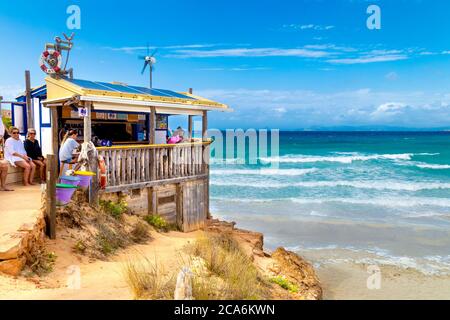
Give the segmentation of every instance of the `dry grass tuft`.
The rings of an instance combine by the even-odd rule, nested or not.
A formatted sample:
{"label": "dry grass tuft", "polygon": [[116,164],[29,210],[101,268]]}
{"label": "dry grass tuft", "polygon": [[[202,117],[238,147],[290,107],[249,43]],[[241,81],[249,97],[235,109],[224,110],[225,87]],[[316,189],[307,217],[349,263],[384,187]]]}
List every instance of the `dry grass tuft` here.
{"label": "dry grass tuft", "polygon": [[133,242],[138,243],[144,243],[148,241],[151,238],[150,233],[149,226],[145,223],[141,221],[139,221],[134,224],[132,229],[130,233],[132,238]]}
{"label": "dry grass tuft", "polygon": [[149,299],[160,300],[173,299],[176,282],[176,280],[173,274],[167,274],[161,265],[157,263],[156,258],[154,262],[147,258],[136,258],[138,259],[128,260],[124,265],[123,270],[123,274],[128,285],[133,293],[135,299]]}
{"label": "dry grass tuft", "polygon": [[216,277],[222,281],[213,281],[212,287],[208,287],[208,282],[204,283],[202,279],[194,279],[194,297],[201,296],[202,300],[210,297],[217,299],[245,300],[262,298],[264,295],[264,282],[256,268],[249,257],[245,254],[235,239],[228,233],[206,233],[189,248],[193,255],[199,257],[204,260],[206,269],[211,273],[210,280]]}

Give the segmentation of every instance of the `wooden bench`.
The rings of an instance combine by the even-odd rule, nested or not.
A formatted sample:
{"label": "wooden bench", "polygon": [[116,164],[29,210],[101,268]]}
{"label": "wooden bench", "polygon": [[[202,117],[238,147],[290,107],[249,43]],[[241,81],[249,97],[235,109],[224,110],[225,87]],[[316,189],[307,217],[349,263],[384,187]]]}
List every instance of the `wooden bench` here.
{"label": "wooden bench", "polygon": [[[14,167],[9,164],[8,167],[8,173],[6,183],[9,184],[21,184],[23,181],[23,169],[18,167]],[[39,170],[36,170],[35,175],[35,180],[33,181],[39,181]]]}

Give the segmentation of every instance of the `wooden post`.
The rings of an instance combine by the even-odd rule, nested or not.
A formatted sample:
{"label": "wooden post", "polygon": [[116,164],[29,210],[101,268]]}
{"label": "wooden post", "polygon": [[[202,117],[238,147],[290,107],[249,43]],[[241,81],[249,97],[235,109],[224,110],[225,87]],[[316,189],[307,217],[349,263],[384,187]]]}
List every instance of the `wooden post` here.
{"label": "wooden post", "polygon": [[26,101],[27,127],[26,129],[30,128],[34,128],[33,111],[32,107],[31,92],[31,88],[30,71],[26,70],[25,73],[25,81],[26,91],[25,93],[26,97]]}
{"label": "wooden post", "polygon": [[150,144],[155,144],[155,137],[156,119],[156,111],[155,107],[151,107],[150,120],[150,129],[149,127],[150,133]]}
{"label": "wooden post", "polygon": [[56,195],[57,171],[57,157],[53,154],[47,154],[47,181],[46,196],[47,200],[46,205],[46,215],[48,235],[51,239],[56,239]]}
{"label": "wooden post", "polygon": [[[89,161],[88,166],[90,171],[97,174],[92,177],[91,184],[89,190],[89,203],[93,206],[97,206],[99,201],[98,196],[98,175],[97,177],[98,169],[98,157],[92,157]],[[86,109],[87,114],[84,118],[84,123],[83,128],[84,132],[83,138],[85,143],[91,142],[92,138],[92,129],[91,125],[92,113],[92,103],[89,101],[87,101],[84,106]]]}
{"label": "wooden post", "polygon": [[58,111],[56,106],[52,107],[51,108],[51,120],[52,140],[52,152],[56,157],[56,159],[58,159],[59,149],[59,143],[58,124],[59,124],[58,117]]}
{"label": "wooden post", "polygon": [[90,142],[92,137],[91,130],[91,102],[86,102],[85,106],[87,113],[87,114],[84,118],[84,142]]}
{"label": "wooden post", "polygon": [[204,142],[207,138],[208,118],[207,120],[207,110],[203,111],[202,122],[202,139]]}
{"label": "wooden post", "polygon": [[[155,144],[155,139],[156,119],[156,108],[152,106],[151,108],[150,119],[150,129],[149,127],[150,133],[150,144]],[[155,150],[157,149],[151,149],[150,158],[151,156],[150,167],[150,176],[152,182],[156,179],[156,161]]]}
{"label": "wooden post", "polygon": [[188,118],[188,138],[191,139],[193,138],[193,115],[189,115]]}
{"label": "wooden post", "polygon": [[98,170],[98,158],[94,157],[92,157],[89,161],[89,170],[97,174],[92,177],[91,184],[89,190],[89,204],[92,206],[98,206],[99,202],[98,191],[99,191]]}
{"label": "wooden post", "polygon": [[[210,150],[209,145],[207,145],[202,148],[203,154],[202,152],[204,167],[204,173],[207,174],[205,190],[205,205],[207,213],[207,218],[210,219],[211,217],[209,209],[209,164]],[[207,138],[207,130],[208,126],[207,115],[207,110],[203,111],[202,128],[202,139],[204,142]]]}

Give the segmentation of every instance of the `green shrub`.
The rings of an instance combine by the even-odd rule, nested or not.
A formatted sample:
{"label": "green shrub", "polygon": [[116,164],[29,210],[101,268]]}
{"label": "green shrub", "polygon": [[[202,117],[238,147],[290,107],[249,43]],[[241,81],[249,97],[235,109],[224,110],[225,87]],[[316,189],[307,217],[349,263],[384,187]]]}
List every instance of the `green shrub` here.
{"label": "green shrub", "polygon": [[148,215],[144,217],[144,219],[145,221],[156,229],[160,231],[164,231],[165,232],[169,231],[171,227],[164,218],[159,215]]}
{"label": "green shrub", "polygon": [[298,287],[285,278],[281,276],[276,276],[278,277],[271,278],[270,281],[276,284],[277,284],[284,289],[287,290],[292,293],[297,293],[298,291]]}
{"label": "green shrub", "polygon": [[37,247],[27,258],[27,264],[30,268],[33,273],[39,276],[45,275],[53,271],[53,267],[56,261],[57,255],[53,252],[47,252],[45,247]]}
{"label": "green shrub", "polygon": [[80,254],[84,254],[87,248],[87,246],[84,242],[83,240],[78,240],[74,246],[73,245],[73,250],[78,253]]}
{"label": "green shrub", "polygon": [[120,200],[120,201],[116,203],[110,200],[104,201],[106,200],[101,200],[100,203],[101,208],[106,212],[112,216],[117,219],[121,219],[122,215],[128,212],[128,206],[127,204],[124,200]]}
{"label": "green shrub", "polygon": [[119,232],[116,232],[111,228],[106,225],[98,224],[98,233],[96,237],[96,241],[97,245],[99,251],[106,256],[114,253],[117,249],[125,247],[127,243],[126,235]]}

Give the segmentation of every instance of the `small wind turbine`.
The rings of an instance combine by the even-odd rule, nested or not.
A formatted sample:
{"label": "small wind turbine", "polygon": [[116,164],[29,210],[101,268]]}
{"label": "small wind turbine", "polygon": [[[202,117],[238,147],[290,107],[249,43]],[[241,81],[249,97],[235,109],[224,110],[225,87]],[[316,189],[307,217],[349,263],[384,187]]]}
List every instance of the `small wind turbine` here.
{"label": "small wind turbine", "polygon": [[149,66],[150,70],[150,76],[149,80],[150,90],[152,87],[152,74],[155,68],[154,66],[156,62],[156,58],[154,57],[155,53],[156,55],[157,49],[154,50],[150,56],[150,52],[149,47],[147,44],[147,55],[145,56],[139,56],[139,59],[144,60],[144,64],[141,74],[144,74],[146,67]]}

